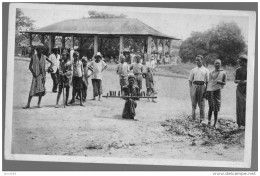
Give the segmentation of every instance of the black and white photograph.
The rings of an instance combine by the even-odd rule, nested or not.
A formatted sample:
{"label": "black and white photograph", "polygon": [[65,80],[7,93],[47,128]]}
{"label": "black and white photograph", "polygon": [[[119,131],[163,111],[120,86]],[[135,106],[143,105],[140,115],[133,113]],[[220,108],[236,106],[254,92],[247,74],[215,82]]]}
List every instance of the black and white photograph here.
{"label": "black and white photograph", "polygon": [[253,112],[255,53],[256,13],[252,11],[189,9],[144,7],[79,5],[23,3],[11,3],[9,9],[8,44],[4,156],[7,160],[95,163],[185,166],[197,166],[250,168],[251,162]]}

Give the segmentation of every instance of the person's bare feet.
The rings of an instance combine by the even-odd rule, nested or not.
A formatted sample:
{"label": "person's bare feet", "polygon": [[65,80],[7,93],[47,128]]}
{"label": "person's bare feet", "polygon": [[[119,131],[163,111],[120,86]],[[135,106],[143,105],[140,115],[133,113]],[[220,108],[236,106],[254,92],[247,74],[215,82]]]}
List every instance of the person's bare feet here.
{"label": "person's bare feet", "polygon": [[56,103],[55,108],[59,108],[59,105],[57,104]]}
{"label": "person's bare feet", "polygon": [[30,107],[31,106],[27,105],[21,108],[25,109],[29,109]]}
{"label": "person's bare feet", "polygon": [[42,108],[41,105],[37,105],[37,108]]}

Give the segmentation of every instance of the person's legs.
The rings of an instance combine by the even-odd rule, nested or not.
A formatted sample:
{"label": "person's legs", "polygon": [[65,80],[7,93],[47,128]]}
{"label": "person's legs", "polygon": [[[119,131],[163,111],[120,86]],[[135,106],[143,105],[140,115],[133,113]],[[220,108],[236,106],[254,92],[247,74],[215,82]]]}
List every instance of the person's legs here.
{"label": "person's legs", "polygon": [[80,88],[78,91],[78,93],[80,97],[80,106],[84,106],[82,101],[83,97],[82,99],[82,92]]}
{"label": "person's legs", "polygon": [[99,101],[101,101],[102,89],[102,80],[100,79],[98,79],[97,83],[98,93],[99,97]]}
{"label": "person's legs", "polygon": [[190,89],[190,93],[192,106],[192,119],[195,120],[196,116],[195,112],[196,110],[197,103],[196,90],[197,86],[196,85],[192,85]]}
{"label": "person's legs", "polygon": [[205,86],[199,86],[198,89],[199,87],[198,92],[199,90],[198,95],[198,105],[200,109],[200,121],[201,123],[204,119],[205,115],[205,102],[204,98]]}
{"label": "person's legs", "polygon": [[59,86],[59,88],[57,96],[56,104],[55,108],[58,108],[59,106],[59,101],[62,91],[62,86]]}
{"label": "person's legs", "polygon": [[37,107],[40,108],[41,108],[41,103],[42,95],[39,95]]}
{"label": "person's legs", "polygon": [[66,87],[66,96],[65,105],[68,106],[69,106],[68,103],[69,93],[70,87],[68,87],[70,86]]}
{"label": "person's legs", "polygon": [[23,107],[23,109],[27,109],[30,108],[30,104],[31,102],[32,96],[29,95],[27,103],[27,105]]}
{"label": "person's legs", "polygon": [[53,85],[52,92],[56,92],[57,90],[57,77],[56,73],[51,73],[51,77],[53,81]]}
{"label": "person's legs", "polygon": [[214,125],[213,125],[215,128],[218,118],[218,111],[214,111]]}
{"label": "person's legs", "polygon": [[96,84],[96,79],[92,79],[93,93],[93,99],[91,100],[96,100],[96,95],[97,89],[96,91],[97,88],[97,84],[96,86],[97,82]]}
{"label": "person's legs", "polygon": [[209,107],[208,116],[208,123],[210,126],[211,123],[212,111]]}

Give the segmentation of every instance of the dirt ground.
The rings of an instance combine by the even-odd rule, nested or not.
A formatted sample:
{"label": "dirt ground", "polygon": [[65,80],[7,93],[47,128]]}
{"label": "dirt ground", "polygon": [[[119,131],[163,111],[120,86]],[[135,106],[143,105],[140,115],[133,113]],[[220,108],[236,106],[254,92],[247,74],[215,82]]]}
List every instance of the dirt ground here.
{"label": "dirt ground", "polygon": [[[136,114],[135,121],[122,119],[121,116],[124,104],[124,101],[119,99],[104,99],[101,101],[92,101],[92,84],[89,85],[87,102],[84,107],[78,106],[79,102],[74,106],[63,108],[54,108],[57,94],[51,92],[52,86],[52,80],[48,73],[46,83],[47,93],[42,100],[42,108],[36,108],[37,98],[33,98],[31,105],[31,109],[25,110],[21,108],[26,104],[30,87],[32,77],[28,68],[29,64],[24,58],[16,58],[15,63],[14,86],[13,123],[13,135],[12,152],[16,154],[70,155],[75,156],[82,156],[144,158],[190,159],[199,160],[243,161],[244,156],[243,131],[240,136],[241,138],[240,142],[230,143],[216,141],[210,145],[205,145],[205,136],[198,135],[192,131],[193,127],[190,128],[193,135],[187,133],[177,134],[169,126],[176,128],[182,127],[182,122],[176,127],[169,123],[177,119],[184,120],[188,119],[191,112],[191,107],[188,83],[187,79],[180,76],[172,75],[165,70],[159,69],[155,76],[155,87],[158,93],[158,103],[153,103],[146,100],[141,100],[137,102]],[[235,121],[235,84],[229,81],[222,92],[222,105],[219,118]],[[120,90],[118,77],[115,73],[115,65],[108,65],[108,69],[104,71],[103,84],[103,91],[105,94],[110,90]],[[196,126],[198,123],[190,123]]]}

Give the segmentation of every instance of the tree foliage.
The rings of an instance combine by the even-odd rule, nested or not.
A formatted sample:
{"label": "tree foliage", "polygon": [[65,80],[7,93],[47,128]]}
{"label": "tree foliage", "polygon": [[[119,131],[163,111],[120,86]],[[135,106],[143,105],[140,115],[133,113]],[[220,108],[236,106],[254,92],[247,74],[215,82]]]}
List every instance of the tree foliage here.
{"label": "tree foliage", "polygon": [[89,14],[89,18],[126,18],[127,16],[123,14],[118,15],[110,14],[102,12],[93,11],[89,11],[88,14]]}
{"label": "tree foliage", "polygon": [[222,65],[236,65],[236,60],[241,53],[246,52],[247,48],[243,37],[241,33],[241,29],[234,22],[226,23],[223,22],[211,29],[204,32],[193,32],[189,38],[188,38],[181,44],[179,54],[183,62],[195,62],[194,58],[199,54],[203,55],[207,64],[213,64],[214,60],[218,58],[222,60]]}
{"label": "tree foliage", "polygon": [[26,30],[33,30],[34,28],[33,26],[34,20],[31,20],[29,17],[25,16],[21,9],[17,8],[16,13],[16,30],[22,30],[22,28],[26,28]]}
{"label": "tree foliage", "polygon": [[26,31],[29,30],[33,30],[34,28],[34,20],[31,20],[29,17],[25,16],[21,9],[17,8],[16,11],[16,28],[15,39],[16,45],[22,44],[22,43],[24,44],[26,40],[26,37],[23,35],[18,32],[24,30]]}

